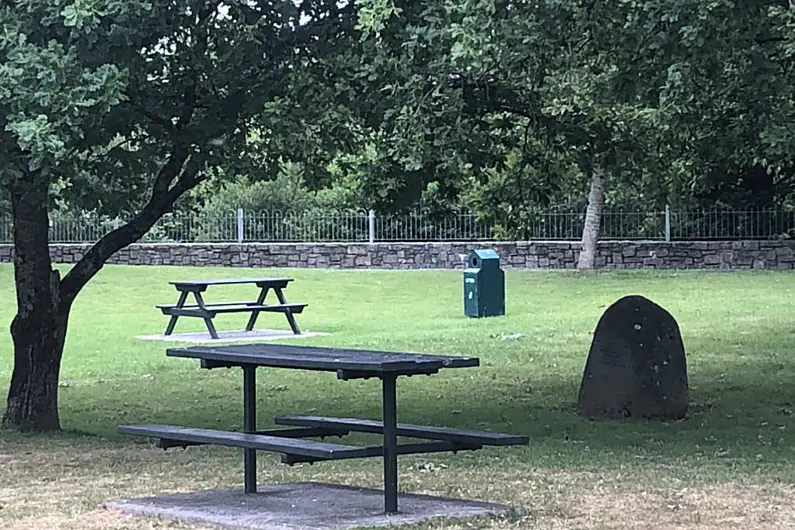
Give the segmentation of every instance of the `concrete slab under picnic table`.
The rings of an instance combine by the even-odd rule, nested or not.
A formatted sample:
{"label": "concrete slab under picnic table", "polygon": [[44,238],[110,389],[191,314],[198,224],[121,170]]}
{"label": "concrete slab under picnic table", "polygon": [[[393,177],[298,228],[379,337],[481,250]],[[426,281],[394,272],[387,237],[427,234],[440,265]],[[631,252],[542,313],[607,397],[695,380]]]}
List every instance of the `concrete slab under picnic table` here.
{"label": "concrete slab under picnic table", "polygon": [[460,500],[412,494],[399,494],[400,514],[384,515],[383,492],[378,490],[309,482],[258,486],[257,494],[245,494],[242,489],[226,490],[208,490],[196,492],[171,494],[147,498],[107,501],[104,508],[131,515],[156,517],[201,526],[254,530],[346,530],[364,527],[382,527],[421,523],[432,519],[445,518],[457,519],[500,514],[508,510],[508,506],[476,501]]}
{"label": "concrete slab under picnic table", "polygon": [[205,344],[213,344],[225,342],[241,342],[255,340],[271,340],[303,338],[328,335],[328,333],[307,331],[303,331],[299,334],[295,334],[290,330],[282,330],[260,329],[250,331],[240,330],[222,331],[218,331],[219,339],[212,339],[208,331],[204,331],[184,333],[179,333],[168,335],[140,335],[135,337],[144,340],[152,340],[168,342],[196,343]]}

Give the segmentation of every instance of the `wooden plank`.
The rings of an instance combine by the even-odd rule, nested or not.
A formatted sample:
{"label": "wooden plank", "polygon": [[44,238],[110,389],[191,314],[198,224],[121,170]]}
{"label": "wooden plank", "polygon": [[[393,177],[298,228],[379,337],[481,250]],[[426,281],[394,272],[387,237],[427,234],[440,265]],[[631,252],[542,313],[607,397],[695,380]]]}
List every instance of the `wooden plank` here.
{"label": "wooden plank", "polygon": [[265,312],[285,312],[289,309],[293,313],[300,314],[308,304],[303,304],[298,303],[294,304],[253,305],[242,305],[234,306],[205,304],[205,309],[201,309],[197,306],[186,306],[183,308],[178,308],[174,306],[165,306],[160,308],[164,315],[195,317],[205,318],[208,317],[213,318],[216,314],[223,313],[239,313],[256,311]]}
{"label": "wooden plank", "polygon": [[264,309],[261,311],[270,312],[285,312],[288,308],[292,314],[299,314],[303,312],[303,309],[310,305],[307,303],[285,303],[283,304],[266,304]]}
{"label": "wooden plank", "polygon": [[323,428],[305,428],[283,429],[270,429],[262,431],[257,431],[256,434],[265,435],[283,438],[311,438],[342,437],[349,434],[349,431],[342,429]]}
{"label": "wooden plank", "polygon": [[294,280],[290,278],[227,278],[225,279],[197,280],[175,281],[168,282],[176,287],[183,287],[187,288],[194,287],[204,287],[214,285],[256,284],[260,286],[264,286],[277,287],[275,286],[285,287],[290,282]]}
{"label": "wooden plank", "polygon": [[[466,443],[470,443],[497,446],[524,445],[529,444],[529,438],[524,436],[485,431],[467,430],[443,427],[426,426],[406,424],[398,424],[397,429],[398,436]],[[346,429],[356,432],[383,434],[383,422],[374,420],[368,420],[353,418],[336,418],[316,416],[283,416],[276,418],[275,424],[303,427],[322,427]]]}
{"label": "wooden plank", "polygon": [[[443,452],[455,452],[467,450],[478,450],[482,448],[482,444],[457,444],[452,442],[439,441],[429,442],[399,445],[397,447],[397,455],[425,454]],[[318,460],[308,457],[304,457],[296,455],[282,455],[281,462],[291,465],[298,463],[311,463]],[[368,453],[367,457],[379,457],[383,456],[383,446],[365,447]]]}
{"label": "wooden plank", "polygon": [[218,313],[250,312],[254,310],[264,312],[285,312],[289,310],[293,313],[302,313],[304,308],[309,304],[301,303],[289,303],[287,304],[272,304],[256,305],[234,306],[227,307],[207,305],[206,307],[211,311]]}
{"label": "wooden plank", "polygon": [[211,318],[215,316],[214,310],[204,310],[196,308],[187,309],[172,307],[171,308],[165,307],[160,309],[164,315],[192,317],[207,318]]}
{"label": "wooden plank", "polygon": [[170,441],[180,441],[192,444],[208,444],[253,449],[328,460],[347,458],[365,457],[369,455],[365,448],[310,440],[288,438],[275,436],[196,428],[189,428],[169,425],[151,424],[118,426],[118,432],[122,434],[158,438]]}
{"label": "wooden plank", "polygon": [[[291,429],[274,429],[262,431],[258,431],[254,434],[272,436],[282,438],[291,438],[296,439],[301,438],[332,437],[341,437],[350,433],[348,431],[335,429],[323,428],[295,428]],[[156,446],[163,449],[192,446],[209,445],[205,442],[185,441],[163,438],[156,439]],[[310,459],[313,457],[303,457],[292,455],[288,458],[303,458]]]}
{"label": "wooden plank", "polygon": [[[257,301],[231,301],[227,302],[209,302],[205,303],[206,308],[207,307],[240,306],[247,305],[257,305]],[[199,307],[198,304],[193,303],[191,304],[184,304],[181,308],[190,309],[194,309]],[[174,308],[178,306],[175,304],[159,304],[155,307],[162,308]]]}
{"label": "wooden plank", "polygon": [[241,365],[245,364],[274,367],[331,371],[346,370],[373,374],[394,373],[405,375],[427,373],[443,368],[455,368],[474,367],[479,365],[479,358],[360,350],[267,343],[255,344],[212,346],[198,346],[167,349],[166,354],[170,356],[203,359]]}

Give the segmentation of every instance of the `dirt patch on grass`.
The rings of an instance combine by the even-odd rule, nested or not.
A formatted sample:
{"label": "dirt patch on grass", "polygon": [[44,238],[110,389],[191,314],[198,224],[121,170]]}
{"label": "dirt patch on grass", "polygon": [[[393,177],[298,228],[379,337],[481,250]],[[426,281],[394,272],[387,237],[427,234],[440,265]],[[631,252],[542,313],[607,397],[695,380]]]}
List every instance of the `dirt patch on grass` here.
{"label": "dirt patch on grass", "polygon": [[[521,464],[505,469],[475,465],[437,464],[432,458],[401,460],[401,490],[506,503],[517,508],[507,517],[458,523],[441,521],[419,528],[501,530],[505,529],[566,530],[637,529],[771,529],[795,528],[794,486],[781,484],[766,484],[743,481],[702,485],[688,484],[669,475],[671,471],[661,468],[659,476],[610,472],[603,475],[532,469]],[[186,528],[196,527],[143,518],[133,518],[102,509],[104,500],[219,487],[238,487],[241,479],[241,464],[237,452],[216,448],[195,448],[165,452],[140,444],[120,445],[48,440],[35,447],[0,447],[0,529],[70,529],[107,530]],[[263,482],[312,480],[380,487],[382,470],[377,460],[290,467],[279,465],[276,457],[261,455],[260,478]]]}

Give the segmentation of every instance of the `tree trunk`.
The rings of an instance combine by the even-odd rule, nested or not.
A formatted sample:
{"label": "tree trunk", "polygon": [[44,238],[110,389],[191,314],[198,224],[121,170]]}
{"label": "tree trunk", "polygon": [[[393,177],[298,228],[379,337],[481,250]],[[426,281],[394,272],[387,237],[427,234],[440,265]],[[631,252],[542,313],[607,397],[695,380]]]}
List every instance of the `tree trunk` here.
{"label": "tree trunk", "polygon": [[105,235],[91,247],[62,280],[57,270],[53,270],[49,253],[49,219],[48,214],[49,180],[38,171],[22,175],[10,188],[14,226],[15,257],[14,261],[17,298],[17,314],[10,325],[14,347],[14,366],[2,426],[27,431],[57,431],[61,429],[58,408],[59,375],[71,305],[80,291],[114,253],[141,238],[183,193],[199,183],[201,164],[191,162],[186,149],[176,146],[156,178],[151,199],[140,213],[128,223]]}
{"label": "tree trunk", "polygon": [[60,294],[60,278],[58,272],[51,268],[48,243],[48,186],[39,175],[26,175],[26,181],[11,189],[12,210],[14,218],[14,232],[15,254],[14,265],[17,296],[17,313],[10,326],[14,347],[14,366],[7,401],[7,405],[2,421],[3,426],[29,431],[60,431],[58,408],[58,393],[59,375],[70,305],[62,302]]}
{"label": "tree trunk", "polygon": [[[7,406],[2,422],[3,426],[25,431],[57,431],[61,429],[58,408],[58,391],[60,367],[67,327],[68,311],[53,306],[50,300],[42,299],[38,302],[34,302],[39,310],[25,317],[16,316],[12,322],[11,329],[14,346],[14,368],[7,400]],[[53,273],[57,282],[57,272]]]}
{"label": "tree trunk", "polygon": [[605,170],[600,166],[596,166],[592,171],[591,186],[588,201],[582,238],[582,245],[577,267],[580,269],[593,269],[594,267],[597,243],[599,238],[601,219],[605,201],[604,182]]}

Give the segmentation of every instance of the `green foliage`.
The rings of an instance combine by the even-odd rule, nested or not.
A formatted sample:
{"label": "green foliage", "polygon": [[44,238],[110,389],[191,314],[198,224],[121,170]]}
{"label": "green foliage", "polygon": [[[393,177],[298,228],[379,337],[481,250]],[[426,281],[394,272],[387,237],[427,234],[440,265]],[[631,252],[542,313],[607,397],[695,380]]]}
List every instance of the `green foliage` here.
{"label": "green foliage", "polygon": [[196,191],[196,196],[205,200],[205,205],[196,209],[196,215],[191,220],[191,230],[181,232],[202,241],[227,240],[236,232],[236,210],[243,209],[246,238],[256,240],[290,240],[361,239],[363,233],[360,216],[362,212],[357,206],[358,196],[354,183],[334,164],[327,170],[334,180],[332,186],[316,191],[309,189],[305,182],[303,164],[283,162],[277,175],[273,180],[255,180],[249,177],[239,177],[233,180],[218,180],[207,183]]}
{"label": "green foliage", "polygon": [[771,206],[776,196],[782,198],[791,193],[793,175],[784,169],[793,166],[791,124],[795,118],[792,104],[795,86],[788,48],[787,23],[792,11],[765,1],[739,2],[711,2],[681,1],[657,6],[658,16],[666,21],[668,32],[681,38],[669,37],[664,51],[669,57],[667,76],[660,95],[661,104],[665,110],[660,122],[670,151],[678,161],[672,165],[673,188],[677,194],[692,195],[714,204],[716,200],[736,206],[755,204],[739,194],[760,173],[771,172],[777,181],[765,205]]}
{"label": "green foliage", "polygon": [[[539,230],[539,223],[544,223],[542,212],[548,211],[553,204],[569,201],[572,196],[577,197],[576,190],[565,190],[559,185],[582,181],[578,168],[572,165],[566,168],[563,160],[549,160],[540,149],[535,149],[533,153],[514,149],[506,154],[504,163],[497,167],[485,168],[476,176],[470,178],[467,192],[463,196],[464,200],[478,215],[479,219],[486,222],[493,227],[495,236],[504,240],[520,239],[525,240],[529,239],[531,234],[537,235],[544,233],[543,229]],[[577,210],[582,211],[582,203]]]}
{"label": "green foliage", "polygon": [[597,164],[608,171],[607,202],[638,210],[663,208],[666,203],[689,208],[696,205],[765,206],[784,202],[795,190],[795,172],[792,168],[795,81],[791,64],[795,54],[795,14],[787,3],[632,0],[609,3],[549,0],[531,3],[469,0],[458,2],[365,2],[369,17],[360,24],[373,30],[359,48],[366,58],[355,74],[375,85],[361,95],[359,115],[374,128],[355,165],[364,196],[380,210],[404,209],[430,202],[436,210],[466,201],[484,218],[496,222],[507,235],[520,236],[546,204],[583,202],[590,170]]}
{"label": "green foliage", "polygon": [[239,208],[246,211],[291,212],[304,212],[314,207],[316,203],[314,194],[305,187],[302,165],[288,162],[283,164],[281,169],[275,179],[263,181],[253,181],[246,177],[240,177],[234,180],[223,183],[218,191],[211,195],[202,209],[204,213],[233,213]]}
{"label": "green foliage", "polygon": [[62,21],[49,4],[5,2],[0,7],[0,17],[3,21],[3,32],[0,36],[0,118],[4,124],[0,132],[0,184],[7,185],[22,172],[39,169],[46,165],[59,167],[85,137],[85,130],[100,116],[108,112],[124,99],[125,72],[115,64],[85,64],[78,49],[85,44],[84,35],[70,29],[68,21],[76,22],[84,13],[77,5],[69,7]]}
{"label": "green foliage", "polygon": [[[38,2],[20,2],[0,47],[8,57],[0,69],[0,107],[11,119],[3,137],[20,147],[36,145],[61,161],[56,173],[62,185],[52,189],[59,205],[107,213],[138,210],[148,201],[153,175],[177,144],[187,144],[215,183],[190,198],[211,208],[224,208],[281,209],[290,201],[295,209],[373,208],[385,212],[421,209],[441,214],[466,204],[510,234],[522,235],[538,210],[551,204],[582,203],[593,164],[608,168],[607,203],[635,208],[724,204],[732,206],[782,204],[795,191],[793,73],[795,15],[787,3],[626,0],[610,3],[550,0],[529,3],[483,0],[416,3],[392,0],[362,0],[354,9],[331,2],[232,5],[226,19],[202,10],[204,2],[188,2],[184,7],[142,1],[58,3],[58,10]],[[253,181],[279,179],[285,159],[301,165],[302,183],[293,201],[270,186],[247,188]],[[267,29],[303,17],[314,21],[286,40]],[[247,176],[225,190],[219,183],[225,174]],[[273,51],[263,63],[255,61],[263,46]],[[325,13],[337,13],[329,22],[319,23]],[[199,105],[186,105],[194,91]],[[11,113],[15,105],[27,114]],[[186,199],[180,207],[195,209]],[[39,75],[47,82],[31,83]]]}
{"label": "green foliage", "polygon": [[[142,1],[123,2],[109,0],[71,3],[12,2],[3,4],[4,33],[0,40],[0,113],[5,123],[0,163],[9,168],[15,153],[37,167],[47,162],[64,184],[57,192],[72,208],[113,212],[139,210],[146,202],[156,173],[175,150],[184,151],[183,159],[205,170],[221,165],[255,167],[263,131],[270,157],[278,156],[284,145],[296,145],[297,128],[319,115],[320,103],[305,113],[291,96],[310,86],[319,99],[324,92],[315,63],[324,54],[333,51],[334,40],[345,39],[352,11],[330,0],[299,6],[289,1],[234,4],[221,11],[216,4],[197,0],[181,4]],[[328,37],[337,32],[335,38],[321,43],[316,38],[319,34]],[[304,130],[304,145],[314,143]],[[14,174],[2,170],[0,180]],[[280,126],[294,122],[295,128]]]}
{"label": "green foliage", "polygon": [[387,22],[391,17],[399,15],[402,11],[401,7],[396,6],[394,0],[359,0],[358,4],[359,20],[356,28],[362,32],[362,38],[366,39],[372,35],[379,36],[381,32],[385,29]]}
{"label": "green foliage", "polygon": [[364,211],[366,203],[363,199],[360,192],[359,181],[356,176],[345,172],[336,160],[329,165],[328,171],[332,178],[332,186],[320,189],[315,192],[315,207],[320,211],[336,211],[341,212]]}
{"label": "green foliage", "polygon": [[614,91],[620,76],[653,83],[652,76],[627,76],[610,65],[612,49],[601,50],[593,41],[610,43],[606,36],[623,16],[621,10],[600,9],[594,19],[583,6],[551,1],[529,6],[482,2],[399,4],[399,16],[376,1],[366,5],[380,7],[381,23],[376,36],[360,46],[368,58],[358,69],[359,75],[374,81],[375,86],[361,95],[359,115],[376,123],[355,165],[365,195],[379,211],[399,210],[426,205],[439,212],[465,202],[474,206],[480,215],[520,233],[534,209],[579,195],[593,163],[608,164],[617,175],[638,167],[647,158],[647,136],[637,134],[642,127],[648,128],[652,115],[645,101],[636,101],[640,87]]}

